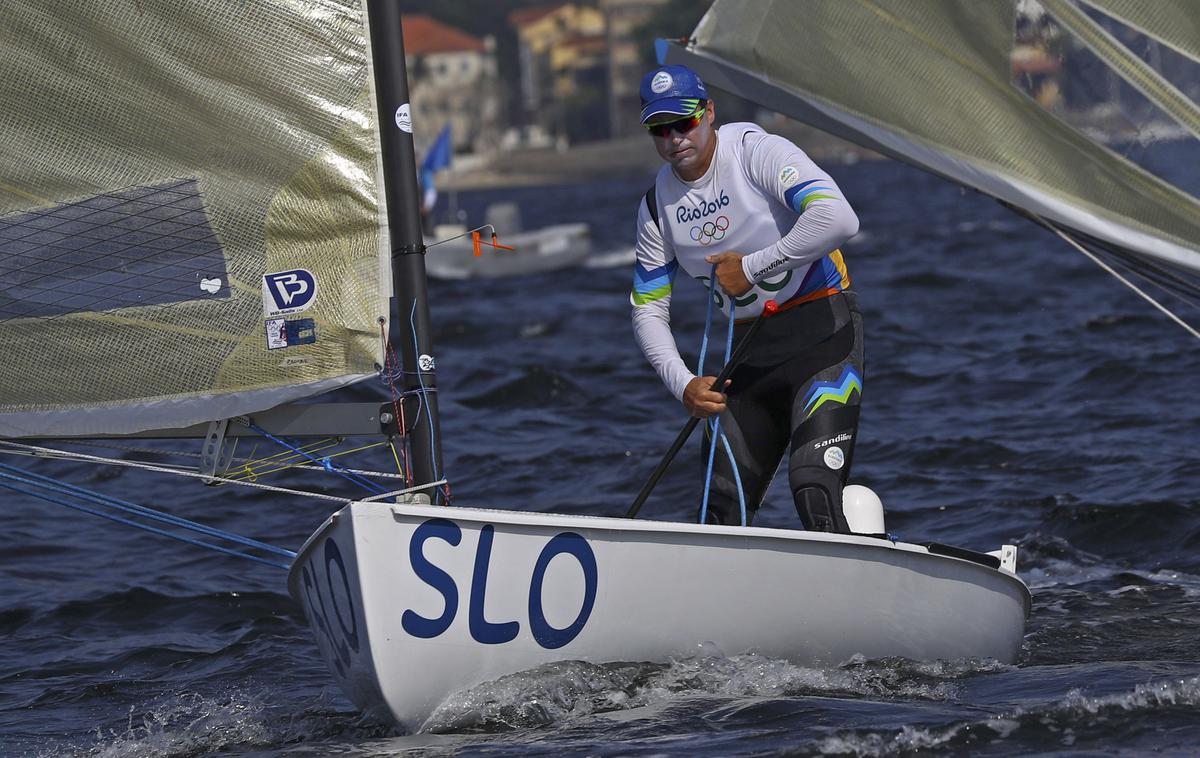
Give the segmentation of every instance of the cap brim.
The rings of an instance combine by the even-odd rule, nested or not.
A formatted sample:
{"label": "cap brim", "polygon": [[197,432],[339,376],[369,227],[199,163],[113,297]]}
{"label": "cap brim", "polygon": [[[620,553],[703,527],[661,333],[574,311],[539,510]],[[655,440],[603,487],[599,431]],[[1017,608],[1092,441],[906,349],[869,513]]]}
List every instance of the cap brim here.
{"label": "cap brim", "polygon": [[695,111],[699,102],[699,98],[687,98],[671,97],[657,100],[650,103],[641,110],[641,123],[645,124],[650,119],[657,115],[666,114],[682,117],[690,116]]}

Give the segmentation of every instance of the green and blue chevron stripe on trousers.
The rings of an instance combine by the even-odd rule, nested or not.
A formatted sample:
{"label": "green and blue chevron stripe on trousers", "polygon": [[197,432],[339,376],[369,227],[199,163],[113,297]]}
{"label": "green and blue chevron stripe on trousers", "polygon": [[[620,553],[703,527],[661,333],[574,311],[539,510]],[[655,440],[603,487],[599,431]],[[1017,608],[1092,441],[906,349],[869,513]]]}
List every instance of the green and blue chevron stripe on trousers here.
{"label": "green and blue chevron stripe on trousers", "polygon": [[[786,452],[789,483],[797,513],[807,530],[849,532],[840,497],[850,473],[864,379],[863,326],[855,292],[848,290],[783,311],[767,321],[741,365],[734,372],[726,392],[728,399],[720,424],[736,459],[749,519],[759,507]],[[741,519],[738,491],[732,468],[722,450],[716,456],[706,518],[710,523],[737,524]],[[703,460],[707,462],[709,441],[706,435]]]}

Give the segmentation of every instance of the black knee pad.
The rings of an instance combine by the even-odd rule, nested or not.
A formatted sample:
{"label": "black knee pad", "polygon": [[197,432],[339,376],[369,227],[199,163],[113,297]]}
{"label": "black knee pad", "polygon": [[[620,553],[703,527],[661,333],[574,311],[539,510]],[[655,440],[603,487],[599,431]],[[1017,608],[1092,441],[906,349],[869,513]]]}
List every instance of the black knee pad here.
{"label": "black knee pad", "polygon": [[850,532],[842,507],[842,489],[849,475],[859,411],[858,406],[844,406],[819,412],[792,431],[792,452],[789,458],[789,481],[798,514],[808,530],[846,533]]}
{"label": "black knee pad", "polygon": [[837,480],[820,484],[812,483],[812,476],[807,476],[808,483],[792,491],[797,513],[808,530],[841,533],[851,533],[841,505],[841,481]]}

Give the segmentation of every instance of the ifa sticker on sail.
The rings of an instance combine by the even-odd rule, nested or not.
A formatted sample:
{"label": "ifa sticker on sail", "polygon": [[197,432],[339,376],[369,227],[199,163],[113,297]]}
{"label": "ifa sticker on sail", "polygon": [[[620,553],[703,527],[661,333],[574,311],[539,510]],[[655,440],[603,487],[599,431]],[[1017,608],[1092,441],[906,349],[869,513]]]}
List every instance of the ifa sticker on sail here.
{"label": "ifa sticker on sail", "polygon": [[287,271],[264,274],[262,280],[263,301],[265,314],[271,316],[299,313],[308,309],[315,303],[317,289],[315,276],[309,271],[304,269],[296,269]]}

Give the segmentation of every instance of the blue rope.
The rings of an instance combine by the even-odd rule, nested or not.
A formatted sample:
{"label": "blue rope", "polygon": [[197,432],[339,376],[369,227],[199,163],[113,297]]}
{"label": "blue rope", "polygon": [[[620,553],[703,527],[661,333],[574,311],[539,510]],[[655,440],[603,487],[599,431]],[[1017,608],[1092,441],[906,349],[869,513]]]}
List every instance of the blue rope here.
{"label": "blue rope", "polygon": [[[434,441],[436,437],[432,413],[426,413],[429,429],[431,468],[435,481],[444,478],[439,470]],[[419,418],[421,408],[428,402],[426,396],[427,390],[423,382],[423,374],[418,364],[416,373],[421,391],[420,401],[418,405],[418,419],[414,419],[414,425]],[[417,346],[417,337],[415,325],[415,313],[418,301],[414,298],[410,312],[410,326],[414,351],[419,353]]]}
{"label": "blue rope", "polygon": [[282,439],[273,435],[252,422],[249,423],[250,428],[270,440],[288,449],[294,453],[321,467],[328,472],[338,474],[349,481],[377,494],[381,494],[388,491],[379,485],[334,463],[328,457],[318,458]]}
{"label": "blue rope", "polygon": [[[737,463],[726,435],[720,429],[720,416],[708,419],[710,443],[699,523],[705,523],[707,514],[713,471],[715,453],[718,439],[722,444],[732,467],[739,499],[741,526],[747,525],[745,499]],[[713,305],[715,300],[716,272],[717,264],[713,264],[710,271],[709,284],[709,294],[704,332],[697,370],[698,375],[702,376],[712,322]],[[724,361],[728,363],[732,356],[735,305],[734,298],[730,297],[730,308]],[[723,388],[716,388],[719,392]]]}
{"label": "blue rope", "polygon": [[745,498],[739,470],[726,434],[722,434],[721,439],[732,468],[739,498],[740,516],[741,526],[747,526],[747,518]]}
{"label": "blue rope", "polygon": [[271,545],[223,531],[181,518],[123,501],[21,469],[0,464],[0,468],[10,472],[15,470],[29,476],[20,476],[0,471],[0,487],[109,520],[183,542],[225,554],[246,559],[285,570],[290,568],[289,564],[275,562],[257,556],[181,535],[65,500],[53,497],[47,492],[27,489],[17,486],[11,482],[29,485],[60,494],[71,494],[98,505],[104,505],[129,513],[194,531],[238,544],[294,559],[297,553]]}
{"label": "blue rope", "polygon": [[245,546],[264,550],[285,557],[294,558],[297,553],[276,546],[227,532],[176,516],[115,498],[78,486],[24,469],[6,464],[0,464],[0,477],[35,485],[86,498],[99,503],[174,525],[186,528],[211,536],[239,543]]}
{"label": "blue rope", "polygon": [[713,318],[713,306],[716,298],[715,287],[716,270],[717,264],[713,264],[710,270],[709,285],[709,295],[706,310],[705,325],[698,362],[697,373],[700,377],[704,375],[704,367],[708,345],[708,341]]}
{"label": "blue rope", "polygon": [[[705,324],[697,367],[697,376],[703,376],[708,345],[708,341],[713,319],[713,307],[716,296],[715,289],[717,264],[713,263],[710,270],[708,302],[706,308]],[[699,523],[706,523],[707,514],[714,460],[716,433],[720,430],[710,418],[706,423],[710,443],[702,501],[702,505],[699,516]]]}
{"label": "blue rope", "polygon": [[[726,435],[722,433],[721,438],[733,472],[739,500],[741,526],[747,526],[747,518],[745,498],[741,481],[739,468]],[[727,365],[732,358],[736,300],[730,295],[730,309],[728,321],[725,356],[724,360]]]}

